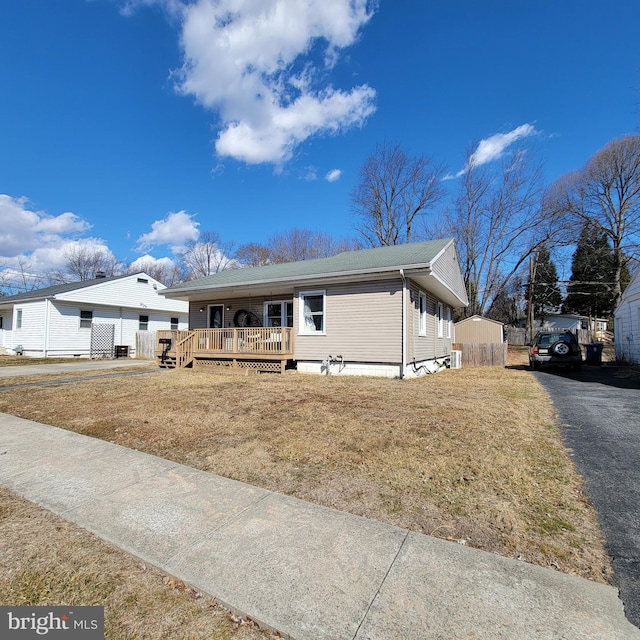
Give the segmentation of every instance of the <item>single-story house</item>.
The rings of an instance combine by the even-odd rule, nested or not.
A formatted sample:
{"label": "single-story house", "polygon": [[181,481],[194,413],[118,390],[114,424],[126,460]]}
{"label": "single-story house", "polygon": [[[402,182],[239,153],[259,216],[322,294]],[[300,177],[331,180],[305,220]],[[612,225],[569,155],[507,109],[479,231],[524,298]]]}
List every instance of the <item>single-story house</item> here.
{"label": "single-story house", "polygon": [[640,270],[634,276],[622,295],[620,303],[614,312],[615,346],[617,359],[636,364],[640,364]]}
{"label": "single-story house", "polygon": [[445,239],[345,252],[328,258],[223,271],[203,278],[175,285],[160,292],[164,297],[189,301],[189,333],[166,337],[161,362],[175,362],[179,366],[232,366],[279,371],[292,362],[300,372],[411,377],[438,370],[448,363],[453,335],[452,310],[468,304],[454,241]]}
{"label": "single-story house", "polygon": [[166,286],[144,273],[139,274],[99,278],[93,280],[63,284],[0,298],[0,351],[7,353],[21,353],[28,356],[82,356],[103,357],[113,355],[116,345],[120,354],[135,355],[136,333],[140,331],[155,331],[159,329],[186,329],[188,325],[188,304],[179,300],[171,300],[158,295]]}
{"label": "single-story house", "polygon": [[505,341],[504,332],[504,324],[494,320],[477,315],[474,315],[455,323],[455,342],[462,344],[478,344],[501,343]]}

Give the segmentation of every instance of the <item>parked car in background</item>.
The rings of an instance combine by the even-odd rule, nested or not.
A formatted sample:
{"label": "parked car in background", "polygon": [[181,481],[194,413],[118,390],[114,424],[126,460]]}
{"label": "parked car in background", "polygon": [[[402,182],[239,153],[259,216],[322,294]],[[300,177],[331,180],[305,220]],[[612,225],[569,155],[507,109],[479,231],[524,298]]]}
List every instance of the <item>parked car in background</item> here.
{"label": "parked car in background", "polygon": [[529,361],[532,369],[538,369],[543,366],[568,367],[578,370],[582,367],[582,351],[576,335],[568,331],[560,332],[542,331],[537,333],[529,349]]}

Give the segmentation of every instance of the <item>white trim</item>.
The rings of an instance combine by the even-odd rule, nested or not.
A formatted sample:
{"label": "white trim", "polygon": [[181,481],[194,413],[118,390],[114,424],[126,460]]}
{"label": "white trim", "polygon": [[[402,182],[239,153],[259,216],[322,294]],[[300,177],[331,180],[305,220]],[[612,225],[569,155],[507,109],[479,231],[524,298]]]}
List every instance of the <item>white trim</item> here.
{"label": "white trim", "polygon": [[437,305],[437,309],[436,313],[437,317],[437,338],[444,338],[444,307],[442,303],[438,301]]}
{"label": "white trim", "polygon": [[425,291],[419,289],[418,293],[419,301],[419,336],[427,336],[427,329],[428,325],[427,316],[427,295]]}
{"label": "white trim", "polygon": [[[298,334],[311,336],[316,335],[326,335],[326,290],[322,289],[318,290],[298,291]],[[322,296],[322,329],[321,331],[310,329],[304,311],[304,297]]]}
{"label": "white trim", "polygon": [[[274,305],[279,304],[281,312],[280,316],[281,326],[287,326],[287,305],[292,305],[292,317],[293,315],[293,299],[289,298],[290,299],[281,299],[265,300],[263,304],[263,326],[267,327],[269,318],[268,313],[268,305]],[[293,316],[292,318],[292,324],[293,322]]]}

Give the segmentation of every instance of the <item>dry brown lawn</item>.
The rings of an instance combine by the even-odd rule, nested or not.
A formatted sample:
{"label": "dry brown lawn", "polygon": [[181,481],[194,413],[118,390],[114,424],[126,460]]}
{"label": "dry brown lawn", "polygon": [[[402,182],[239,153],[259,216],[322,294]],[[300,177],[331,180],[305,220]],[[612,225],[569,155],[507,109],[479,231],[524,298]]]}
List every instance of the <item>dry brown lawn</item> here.
{"label": "dry brown lawn", "polygon": [[0,391],[0,410],[121,444],[217,474],[388,523],[604,582],[610,579],[610,567],[593,511],[582,493],[582,483],[562,445],[553,408],[543,389],[524,366],[526,351],[514,350],[513,367],[453,370],[411,381],[311,376],[292,374],[239,377],[189,370],[171,371],[120,379],[93,380],[57,386]]}

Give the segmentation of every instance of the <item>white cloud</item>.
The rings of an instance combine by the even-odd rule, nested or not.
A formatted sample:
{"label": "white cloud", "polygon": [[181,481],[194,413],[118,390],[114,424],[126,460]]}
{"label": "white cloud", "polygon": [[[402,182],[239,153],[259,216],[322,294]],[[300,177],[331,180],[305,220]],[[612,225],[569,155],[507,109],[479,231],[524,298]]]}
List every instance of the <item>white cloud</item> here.
{"label": "white cloud", "polygon": [[90,237],[76,240],[61,241],[60,243],[54,246],[46,246],[35,249],[28,257],[29,268],[34,272],[40,274],[52,271],[64,271],[68,255],[81,248],[89,253],[96,252],[100,252],[113,260],[115,264],[117,261],[113,253],[102,239]]}
{"label": "white cloud", "polygon": [[11,259],[38,249],[57,248],[70,236],[81,234],[90,229],[91,225],[76,214],[68,212],[53,216],[43,211],[35,211],[29,208],[29,201],[25,197],[15,198],[5,194],[0,194],[0,219],[2,223],[0,230],[0,258]]}
{"label": "white cloud", "polygon": [[194,220],[194,215],[188,214],[183,210],[178,212],[170,212],[164,219],[153,222],[151,226],[151,232],[144,234],[138,238],[137,251],[146,251],[151,248],[158,245],[168,245],[174,253],[180,252],[188,242],[197,240],[199,233],[198,229],[199,223]]}
{"label": "white cloud", "polygon": [[498,133],[480,141],[474,152],[470,156],[466,167],[458,172],[455,176],[448,174],[444,179],[450,179],[454,177],[459,177],[465,174],[470,167],[477,167],[499,159],[503,156],[506,151],[511,145],[520,140],[526,138],[536,135],[538,132],[532,124],[524,124],[506,133]]}
{"label": "white cloud", "polygon": [[145,254],[129,264],[128,271],[130,272],[143,271],[147,271],[151,269],[158,270],[165,269],[169,271],[175,267],[175,263],[171,258],[167,257],[156,258],[148,254]]}
{"label": "white cloud", "polygon": [[325,178],[329,183],[335,182],[339,180],[342,174],[342,170],[340,169],[332,169],[326,174]]}
{"label": "white cloud", "polygon": [[[375,91],[365,84],[344,91],[322,83],[317,78],[335,64],[342,49],[354,44],[362,27],[368,22],[372,14],[368,0],[197,0],[184,4],[182,11],[182,29],[180,41],[184,57],[183,66],[175,75],[179,92],[195,97],[201,105],[218,113],[221,127],[216,143],[216,153],[249,163],[283,163],[289,159],[298,145],[311,136],[321,134],[336,134],[347,128],[362,125],[375,110]],[[177,4],[174,0],[166,5],[170,10]],[[136,3],[130,0],[129,9]],[[137,4],[150,4],[148,0]]]}

